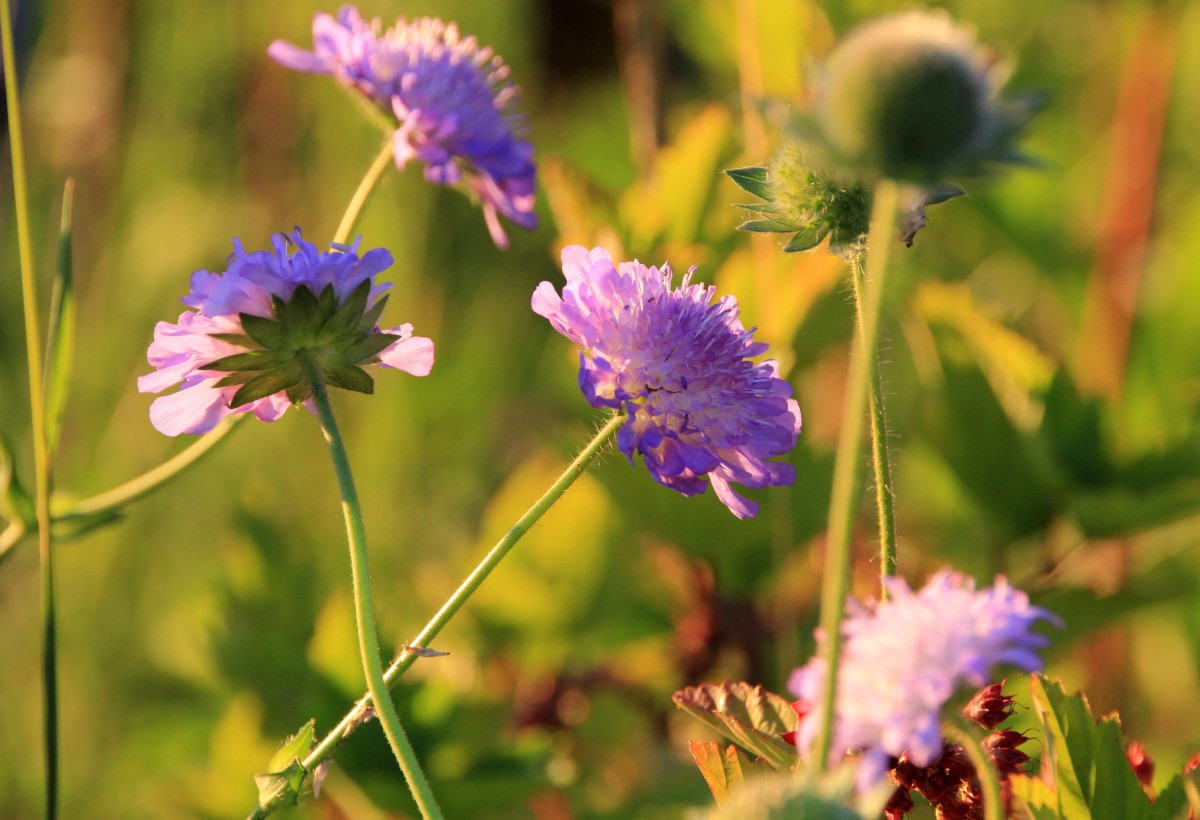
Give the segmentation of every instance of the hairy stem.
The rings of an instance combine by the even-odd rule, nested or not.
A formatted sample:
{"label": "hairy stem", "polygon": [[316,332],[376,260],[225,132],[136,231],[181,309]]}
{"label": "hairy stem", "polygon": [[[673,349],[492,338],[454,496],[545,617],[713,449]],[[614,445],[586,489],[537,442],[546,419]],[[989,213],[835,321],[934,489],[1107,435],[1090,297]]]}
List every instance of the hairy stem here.
{"label": "hairy stem", "polygon": [[[389,686],[396,682],[436,637],[521,538],[550,508],[583,473],[626,419],[622,414],[612,414],[595,436],[539,499],[525,512],[493,547],[413,640],[390,665],[383,678]],[[301,763],[310,772],[327,759],[346,737],[365,720],[375,696],[372,691],[360,699],[355,705],[309,754]],[[266,812],[260,809],[251,818],[266,817]]]}
{"label": "hairy stem", "polygon": [[844,404],[842,427],[836,453],[828,523],[826,561],[824,570],[820,624],[823,636],[827,676],[819,712],[821,723],[813,754],[815,763],[822,771],[828,767],[833,736],[838,672],[842,643],[841,627],[850,582],[851,562],[851,536],[857,504],[863,427],[870,381],[869,357],[875,349],[885,274],[892,236],[897,197],[896,183],[882,179],[876,187],[868,241],[867,278],[864,284],[859,334],[853,346]]}
{"label": "hairy stem", "polygon": [[[864,347],[869,373],[869,411],[872,446],[872,459],[880,548],[880,574],[882,582],[896,573],[896,533],[894,507],[894,496],[887,440],[887,421],[877,344],[869,350]],[[851,258],[851,275],[855,299],[860,340],[863,335],[864,287],[863,255],[859,254]],[[881,583],[881,596],[885,601],[888,596],[887,583]]]}
{"label": "hairy stem", "polygon": [[372,592],[370,584],[366,535],[359,501],[347,455],[320,372],[314,357],[306,352],[301,355],[313,393],[313,400],[331,456],[341,495],[350,553],[359,648],[368,688],[387,739],[406,778],[423,817],[439,819],[443,816],[400,722],[395,706],[389,695],[380,658]]}

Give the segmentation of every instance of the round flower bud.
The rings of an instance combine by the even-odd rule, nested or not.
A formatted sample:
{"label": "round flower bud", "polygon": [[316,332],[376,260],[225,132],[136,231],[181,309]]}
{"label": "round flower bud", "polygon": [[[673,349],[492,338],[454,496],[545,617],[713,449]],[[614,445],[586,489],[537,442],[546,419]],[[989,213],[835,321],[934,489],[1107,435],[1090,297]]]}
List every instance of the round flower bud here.
{"label": "round flower bud", "polygon": [[997,107],[992,63],[975,45],[973,36],[943,13],[916,10],[882,18],[855,29],[832,53],[817,93],[816,122],[836,159],[867,173],[920,184],[930,184],[969,167],[992,149],[1001,116]]}

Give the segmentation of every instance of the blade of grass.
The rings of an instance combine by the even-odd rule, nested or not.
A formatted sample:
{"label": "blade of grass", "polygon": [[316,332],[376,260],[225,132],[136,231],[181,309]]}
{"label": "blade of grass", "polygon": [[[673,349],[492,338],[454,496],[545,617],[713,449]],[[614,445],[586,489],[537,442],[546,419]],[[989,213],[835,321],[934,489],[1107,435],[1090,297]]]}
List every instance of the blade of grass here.
{"label": "blade of grass", "polygon": [[50,523],[50,460],[46,433],[40,325],[28,212],[28,194],[11,10],[7,2],[0,4],[0,47],[2,51],[13,175],[13,184],[27,354],[35,480],[35,501],[39,532],[43,653],[42,673],[43,677],[45,762],[46,772],[46,817],[51,820],[57,816],[58,770],[57,683],[55,634],[54,585]]}
{"label": "blade of grass", "polygon": [[45,376],[46,437],[48,454],[53,457],[59,438],[72,369],[74,351],[76,306],[73,277],[72,234],[72,209],[75,183],[73,179],[68,179],[64,186],[57,262],[53,287],[47,337]]}

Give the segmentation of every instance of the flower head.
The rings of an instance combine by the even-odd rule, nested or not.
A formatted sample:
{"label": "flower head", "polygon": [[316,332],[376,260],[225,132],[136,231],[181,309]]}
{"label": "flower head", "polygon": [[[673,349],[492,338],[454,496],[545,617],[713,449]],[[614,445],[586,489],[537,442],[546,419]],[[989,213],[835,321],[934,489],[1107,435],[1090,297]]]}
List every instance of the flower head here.
{"label": "flower head", "polygon": [[[1031,672],[1042,667],[1037,653],[1049,640],[1031,629],[1040,620],[1059,622],[1052,613],[1030,604],[1028,597],[1000,577],[993,588],[977,591],[973,580],[944,569],[931,578],[923,589],[914,593],[901,578],[888,579],[889,599],[871,607],[853,604],[843,627],[844,639],[837,691],[833,747],[838,756],[851,749],[865,753],[858,777],[864,786],[872,785],[888,768],[889,758],[904,756],[918,767],[928,766],[942,753],[941,708],[962,685],[983,686],[994,667],[1006,663]],[[821,701],[828,665],[819,655],[793,673],[788,688],[803,701],[813,703]],[[810,715],[801,723],[798,746],[809,749],[819,729],[820,716]]]}
{"label": "flower head", "polygon": [[532,309],[580,347],[579,386],[592,406],[623,409],[629,417],[618,434],[618,445],[632,462],[636,451],[655,480],[687,496],[704,492],[710,482],[720,500],[739,518],[755,516],[758,505],[732,491],[731,481],[753,488],[793,483],[794,466],[766,461],[795,447],[802,419],[789,384],[779,377],[776,361],[751,362],[768,348],[739,322],[737,300],[726,296],[714,302],[715,288],[690,283],[690,273],[673,289],[671,268],[648,267],[635,260],[615,265],[606,249],[571,246],[562,251],[563,272],[567,280],[560,296],[551,283],[542,281],[532,297]]}
{"label": "flower head", "polygon": [[264,421],[276,421],[292,404],[306,402],[312,394],[311,366],[326,384],[367,393],[373,392],[373,380],[359,365],[376,364],[424,377],[433,364],[433,343],[427,338],[413,336],[410,323],[382,331],[377,325],[390,283],[374,283],[374,276],[392,265],[391,253],[379,248],[358,256],[358,240],[353,246],[335,245],[333,251],[321,252],[296,231],[273,238],[274,251],[246,252],[237,238],[225,273],[198,270],[192,275],[190,295],[180,300],[194,311],[184,311],[176,323],[158,322],[146,357],[156,371],[138,378],[139,391],[158,393],[178,383],[179,391],[155,399],[149,412],[153,426],[167,435],[207,432],[229,414],[251,412]]}
{"label": "flower head", "polygon": [[994,57],[976,46],[973,33],[955,24],[945,12],[914,10],[880,18],[853,30],[830,55],[816,93],[813,115],[822,142],[835,163],[853,168],[868,176],[879,175],[926,186],[958,174],[974,172],[982,162],[1021,160],[1012,142],[1036,107],[1034,96],[1007,102],[998,96],[1003,77]]}
{"label": "flower head", "polygon": [[424,162],[426,179],[437,184],[462,186],[479,198],[493,241],[502,248],[508,245],[498,214],[527,230],[537,226],[534,210],[536,175],[531,144],[517,136],[518,118],[514,108],[519,89],[508,81],[509,68],[488,48],[481,48],[474,37],[461,37],[456,26],[433,18],[399,19],[394,27],[384,30],[378,17],[367,23],[353,6],[345,6],[334,16],[320,13],[314,17],[312,52],[283,41],[272,42],[267,53],[279,63],[294,70],[333,75],[342,84],[357,91],[399,124],[392,139],[395,163],[402,170],[413,159]]}

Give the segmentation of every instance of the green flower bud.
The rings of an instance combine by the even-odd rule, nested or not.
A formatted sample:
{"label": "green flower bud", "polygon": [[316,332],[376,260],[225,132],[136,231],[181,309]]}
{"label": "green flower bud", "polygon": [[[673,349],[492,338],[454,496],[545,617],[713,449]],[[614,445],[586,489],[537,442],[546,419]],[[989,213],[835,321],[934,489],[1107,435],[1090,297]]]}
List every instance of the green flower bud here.
{"label": "green flower bud", "polygon": [[1009,129],[1012,110],[999,102],[993,60],[976,47],[972,33],[956,25],[945,13],[917,10],[882,18],[855,29],[830,55],[817,95],[813,119],[833,160],[863,173],[926,185],[969,170],[980,161],[1012,159],[1012,152],[997,138],[1014,136],[1016,128]]}

